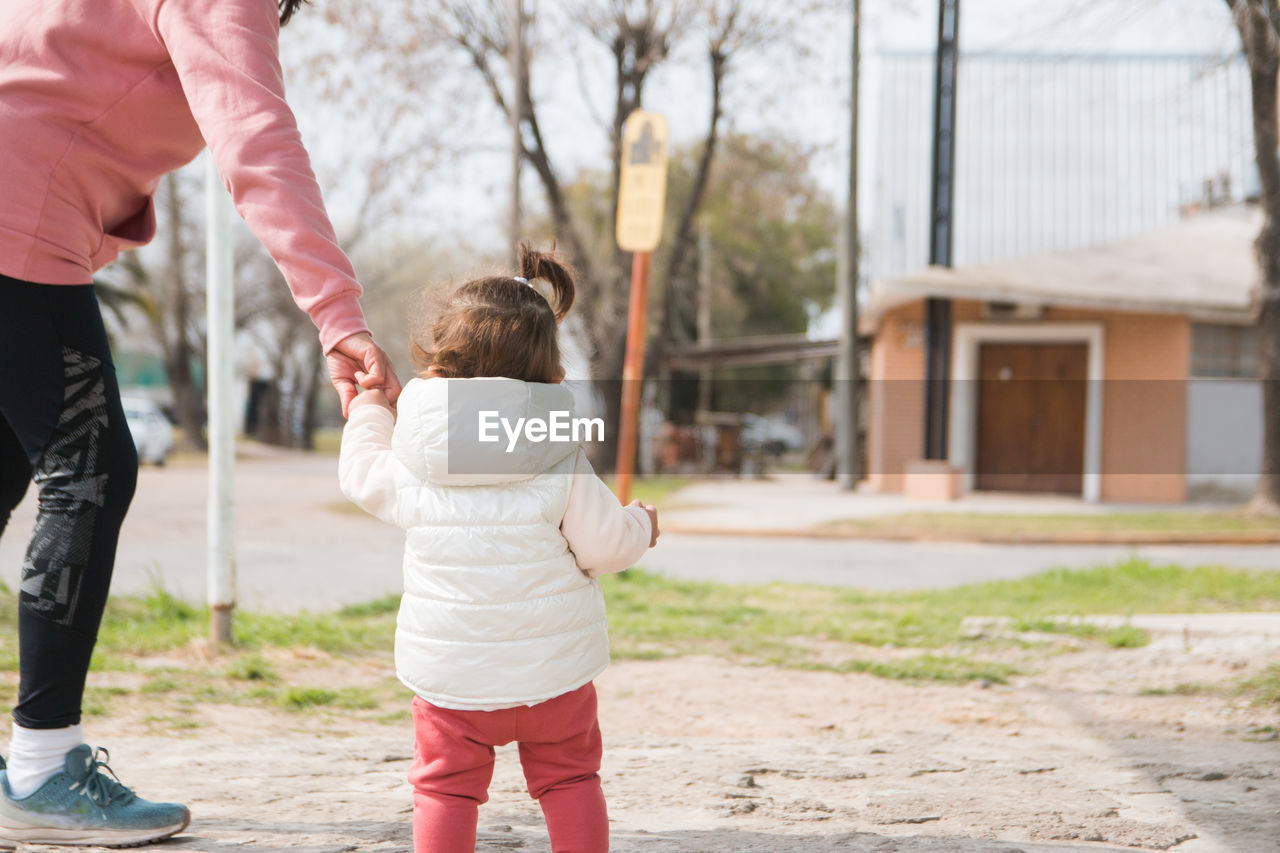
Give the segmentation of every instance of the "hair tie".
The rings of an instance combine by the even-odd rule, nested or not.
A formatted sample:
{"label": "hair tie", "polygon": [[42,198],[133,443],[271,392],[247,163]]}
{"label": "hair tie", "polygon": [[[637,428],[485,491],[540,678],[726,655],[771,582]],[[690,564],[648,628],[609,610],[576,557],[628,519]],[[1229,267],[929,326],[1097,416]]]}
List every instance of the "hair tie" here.
{"label": "hair tie", "polygon": [[519,276],[517,276],[513,279],[518,283],[526,285],[530,285],[530,281],[526,278]]}

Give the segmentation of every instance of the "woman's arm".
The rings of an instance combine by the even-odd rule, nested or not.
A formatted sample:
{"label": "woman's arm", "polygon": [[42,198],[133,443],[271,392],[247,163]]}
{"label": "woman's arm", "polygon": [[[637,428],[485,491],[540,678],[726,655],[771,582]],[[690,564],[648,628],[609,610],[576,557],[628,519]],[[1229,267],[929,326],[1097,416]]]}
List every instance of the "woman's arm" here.
{"label": "woman's arm", "polygon": [[273,0],[155,0],[154,29],[170,55],[195,119],[242,217],[276,260],[299,306],[317,323],[326,354],[342,339],[368,331],[357,298],[362,292],[349,261],[339,246],[293,115],[285,100],[283,77],[278,56],[278,8]]}
{"label": "woman's arm", "polygon": [[401,385],[384,352],[373,342],[357,299],[362,292],[350,262],[338,244],[293,115],[285,100],[283,77],[278,55],[278,7],[272,0],[154,0],[154,29],[169,53],[194,116],[239,213],[276,261],[295,299],[318,327],[332,381],[340,397],[344,415],[356,393],[356,383],[383,389],[394,404]]}

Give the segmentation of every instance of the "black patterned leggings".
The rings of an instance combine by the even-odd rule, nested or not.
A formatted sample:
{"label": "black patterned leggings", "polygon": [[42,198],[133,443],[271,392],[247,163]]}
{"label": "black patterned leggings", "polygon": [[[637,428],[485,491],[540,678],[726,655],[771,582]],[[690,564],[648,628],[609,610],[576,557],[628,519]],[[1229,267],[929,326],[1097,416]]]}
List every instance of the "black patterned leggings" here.
{"label": "black patterned leggings", "polygon": [[92,286],[40,285],[0,276],[0,535],[31,481],[37,483],[39,506],[36,524],[22,567],[18,622],[20,669],[19,699],[13,711],[14,721],[29,728],[58,728],[78,723],[85,680],[108,593],[119,531],[135,489],[137,454],[125,420],[100,309]]}

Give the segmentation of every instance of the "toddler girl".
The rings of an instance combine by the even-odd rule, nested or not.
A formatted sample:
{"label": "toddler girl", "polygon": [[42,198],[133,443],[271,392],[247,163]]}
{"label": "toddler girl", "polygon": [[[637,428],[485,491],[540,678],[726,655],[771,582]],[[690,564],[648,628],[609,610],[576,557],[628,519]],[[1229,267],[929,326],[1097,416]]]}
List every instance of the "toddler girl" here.
{"label": "toddler girl", "polygon": [[[406,385],[393,412],[381,392],[365,391],[353,402],[342,440],[340,478],[344,493],[365,511],[406,529],[404,592],[397,624],[395,656],[398,677],[414,691],[415,759],[412,769],[415,853],[474,851],[479,805],[487,800],[496,746],[516,742],[529,793],[540,802],[555,853],[608,853],[608,821],[599,775],[602,747],[592,680],[608,666],[609,654],[605,606],[597,576],[627,569],[657,542],[657,512],[636,502],[624,508],[594,473],[580,445],[524,425],[563,422],[574,402],[563,381],[556,330],[575,298],[572,273],[553,255],[521,246],[521,276],[482,278],[459,287],[431,328],[431,342],[413,348],[423,376]],[[538,290],[548,286],[556,308]]]}

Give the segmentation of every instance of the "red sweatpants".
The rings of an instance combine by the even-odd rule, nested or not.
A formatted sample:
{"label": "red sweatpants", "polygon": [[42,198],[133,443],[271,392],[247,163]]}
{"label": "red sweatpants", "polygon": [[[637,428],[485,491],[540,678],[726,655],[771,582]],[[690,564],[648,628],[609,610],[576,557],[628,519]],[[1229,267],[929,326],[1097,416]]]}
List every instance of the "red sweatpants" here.
{"label": "red sweatpants", "polygon": [[414,853],[474,853],[479,805],[487,801],[494,763],[494,747],[518,742],[521,763],[530,795],[538,800],[544,814],[554,853],[608,853],[608,818],[599,775],[602,747],[594,685],[590,684],[535,706],[493,711],[461,711],[439,708],[416,697],[413,704],[416,737],[414,761],[408,779],[414,787]]}

